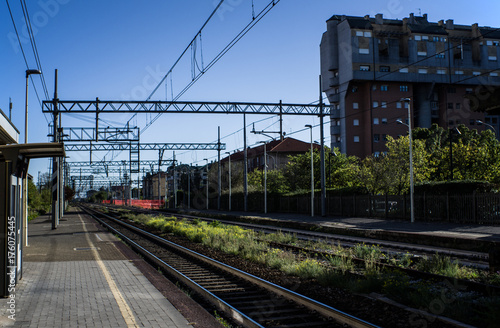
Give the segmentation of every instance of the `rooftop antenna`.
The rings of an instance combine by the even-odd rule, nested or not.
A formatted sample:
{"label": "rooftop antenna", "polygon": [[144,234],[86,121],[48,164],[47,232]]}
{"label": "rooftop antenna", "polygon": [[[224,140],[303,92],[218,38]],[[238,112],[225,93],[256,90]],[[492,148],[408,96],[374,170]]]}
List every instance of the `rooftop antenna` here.
{"label": "rooftop antenna", "polygon": [[13,105],[10,96],[9,98],[9,120],[12,120],[11,117]]}
{"label": "rooftop antenna", "polygon": [[421,14],[421,8],[418,8],[419,12],[419,16],[423,16]]}

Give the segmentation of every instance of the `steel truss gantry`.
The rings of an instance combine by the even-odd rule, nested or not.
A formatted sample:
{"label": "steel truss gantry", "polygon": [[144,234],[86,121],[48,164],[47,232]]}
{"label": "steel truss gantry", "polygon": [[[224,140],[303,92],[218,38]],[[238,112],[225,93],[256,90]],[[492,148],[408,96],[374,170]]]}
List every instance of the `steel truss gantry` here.
{"label": "steel truss gantry", "polygon": [[54,109],[54,101],[43,101],[42,110],[45,113],[60,113],[58,114],[70,113],[104,113],[195,113],[248,114],[268,114],[305,115],[328,115],[330,111],[328,106],[321,104],[305,104],[271,103],[224,102],[198,102],[190,101],[186,102],[178,101],[129,101],[101,100],[97,99],[92,101],[69,101],[57,100],[57,109]]}
{"label": "steel truss gantry", "polygon": [[[84,167],[86,168],[91,167],[115,167],[113,166],[121,167],[130,165],[128,160],[124,160],[122,161],[108,161],[90,162],[86,161],[82,162],[66,162],[66,165],[71,168]],[[158,165],[160,161],[156,160],[141,160],[139,163],[141,167],[145,166]],[[175,162],[172,160],[161,160],[161,166],[168,166],[173,164]]]}
{"label": "steel truss gantry", "polygon": [[62,142],[78,142],[101,141],[114,142],[139,141],[140,129],[137,127],[128,128],[128,127],[121,128],[111,127],[102,128],[86,127],[81,128],[75,127],[64,127],[62,130]]}
{"label": "steel truss gantry", "polygon": [[[157,150],[161,151],[170,150],[226,150],[226,144],[222,143],[167,143],[163,144],[159,143],[138,143],[139,150]],[[103,144],[99,143],[85,144],[72,144],[64,143],[65,151],[119,151],[130,150],[130,143],[109,143]]]}

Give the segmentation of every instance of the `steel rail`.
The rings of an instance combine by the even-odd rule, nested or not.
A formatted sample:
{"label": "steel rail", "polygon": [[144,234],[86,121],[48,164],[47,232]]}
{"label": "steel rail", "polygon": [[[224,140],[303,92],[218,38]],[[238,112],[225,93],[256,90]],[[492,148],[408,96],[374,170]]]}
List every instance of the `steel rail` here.
{"label": "steel rail", "polygon": [[125,227],[158,243],[163,244],[187,254],[192,257],[209,264],[215,267],[230,273],[233,275],[273,292],[278,295],[288,299],[322,315],[328,318],[332,318],[341,324],[357,328],[379,327],[375,325],[344,312],[280,286],[220,262],[176,244],[153,234],[99,212],[99,214],[104,216],[116,223]]}
{"label": "steel rail", "polygon": [[[144,248],[140,245],[129,238],[119,231],[115,229],[105,222],[96,216],[89,212],[89,208],[81,206],[81,208],[113,233],[117,235],[131,247],[135,251],[143,256],[148,260],[168,272],[175,278],[208,300],[220,310],[226,313],[239,324],[252,328],[263,328],[265,327],[259,324],[249,317],[239,311],[215,295],[191,279]],[[120,222],[100,212],[98,213],[107,217],[115,222],[120,223]]]}

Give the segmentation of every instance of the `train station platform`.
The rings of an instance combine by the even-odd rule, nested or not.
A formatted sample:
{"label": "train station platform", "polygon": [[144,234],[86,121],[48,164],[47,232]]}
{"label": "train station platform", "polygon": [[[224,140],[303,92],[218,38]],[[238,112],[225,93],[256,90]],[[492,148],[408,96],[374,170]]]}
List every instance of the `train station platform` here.
{"label": "train station platform", "polygon": [[413,242],[422,244],[427,243],[443,247],[456,247],[463,246],[462,249],[473,249],[487,251],[492,247],[500,247],[500,225],[463,224],[440,222],[414,222],[391,219],[350,217],[327,217],[288,213],[265,213],[250,212],[206,210],[181,210],[182,213],[196,215],[207,214],[224,218],[248,219],[258,223],[270,224],[274,221],[284,223],[289,226],[298,225],[317,225],[325,228],[331,233],[347,234],[384,240]]}
{"label": "train station platform", "polygon": [[219,325],[213,317],[174,285],[135,254],[113,235],[102,230],[96,221],[81,211],[66,212],[57,229],[52,230],[50,216],[42,216],[29,223],[29,246],[24,247],[24,266],[22,278],[9,298],[0,299],[0,327],[182,327],[215,327]]}

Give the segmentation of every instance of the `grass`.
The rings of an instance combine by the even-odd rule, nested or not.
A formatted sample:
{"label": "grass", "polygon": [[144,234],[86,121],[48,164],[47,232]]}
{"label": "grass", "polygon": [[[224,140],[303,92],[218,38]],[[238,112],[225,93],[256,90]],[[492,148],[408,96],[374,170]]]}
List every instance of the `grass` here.
{"label": "grass", "polygon": [[[358,244],[350,248],[329,244],[323,241],[316,243],[306,242],[311,249],[328,251],[332,254],[322,258],[289,252],[282,249],[269,247],[268,241],[293,244],[304,244],[296,236],[280,232],[264,235],[236,226],[222,224],[218,221],[206,222],[199,220],[189,222],[171,217],[152,217],[144,215],[132,215],[128,214],[127,218],[154,228],[163,232],[185,237],[192,241],[217,249],[229,254],[234,254],[254,262],[260,263],[292,275],[307,279],[315,279],[325,285],[342,288],[358,293],[382,293],[395,300],[412,307],[426,310],[433,314],[435,304],[445,304],[439,314],[451,317],[464,322],[476,324],[480,322],[483,327],[499,322],[498,311],[492,311],[500,306],[500,297],[482,297],[461,291],[439,283],[413,279],[399,272],[382,271],[378,265],[379,260],[386,260],[390,263],[402,267],[411,267],[419,270],[461,279],[488,279],[492,281],[500,281],[500,274],[489,275],[460,265],[448,257],[437,255],[414,262],[414,256],[408,253],[388,258],[377,245]],[[355,258],[365,259],[365,267],[358,267],[353,263]]]}

